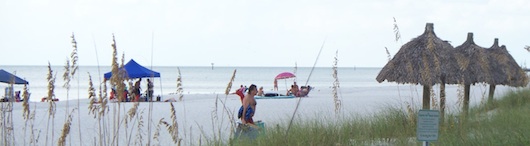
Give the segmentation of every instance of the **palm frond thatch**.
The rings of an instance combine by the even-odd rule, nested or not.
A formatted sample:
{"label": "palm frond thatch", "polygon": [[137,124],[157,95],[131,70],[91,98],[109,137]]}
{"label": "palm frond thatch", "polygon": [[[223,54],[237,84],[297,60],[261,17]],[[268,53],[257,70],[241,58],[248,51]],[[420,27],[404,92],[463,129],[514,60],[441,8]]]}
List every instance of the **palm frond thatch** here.
{"label": "palm frond thatch", "polygon": [[476,45],[473,40],[473,33],[469,32],[467,38],[467,39],[462,45],[455,47],[455,53],[458,64],[460,68],[460,73],[462,74],[463,84],[468,85],[479,83],[484,83],[493,84],[495,83],[492,74],[491,70],[497,67],[490,65],[490,53],[486,52],[486,48]]}
{"label": "palm frond thatch", "polygon": [[506,85],[516,87],[522,87],[528,85],[528,78],[523,70],[509,53],[504,45],[499,47],[498,43],[498,39],[495,37],[494,43],[491,47],[486,50],[490,55],[490,65],[495,66],[495,67],[491,69],[491,74],[493,77],[493,83],[496,85]]}
{"label": "palm frond thatch", "polygon": [[[415,38],[403,45],[390,61],[385,65],[376,78],[377,82],[382,82],[386,80],[389,82],[395,82],[405,84],[410,84],[433,85],[437,83],[456,83],[458,80],[458,68],[451,66],[450,62],[454,62],[455,59],[452,54],[451,50],[453,46],[447,42],[437,37],[434,31],[432,23],[427,23],[423,34]],[[449,81],[450,78],[454,78],[454,81]]]}

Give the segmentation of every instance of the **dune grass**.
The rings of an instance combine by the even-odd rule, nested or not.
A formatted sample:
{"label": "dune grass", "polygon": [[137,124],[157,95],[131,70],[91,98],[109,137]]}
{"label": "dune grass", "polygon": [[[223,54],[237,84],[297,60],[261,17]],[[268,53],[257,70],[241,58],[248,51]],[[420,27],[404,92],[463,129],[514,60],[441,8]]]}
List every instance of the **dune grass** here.
{"label": "dune grass", "polygon": [[[298,122],[291,127],[289,134],[285,135],[286,127],[282,125],[267,125],[266,132],[254,140],[238,140],[232,144],[237,146],[256,145],[421,145],[421,142],[416,140],[416,127],[415,123],[417,114],[416,112],[412,120],[408,115],[407,111],[402,108],[391,106],[381,112],[367,116],[357,116],[353,115],[337,119],[337,122],[327,122],[323,121],[326,117]],[[514,91],[495,101],[490,104],[484,104],[480,106],[471,108],[467,119],[463,119],[459,114],[450,114],[446,115],[446,119],[439,129],[439,139],[430,143],[434,145],[525,145],[530,143],[530,124],[530,97],[530,89],[523,89],[525,90]]]}

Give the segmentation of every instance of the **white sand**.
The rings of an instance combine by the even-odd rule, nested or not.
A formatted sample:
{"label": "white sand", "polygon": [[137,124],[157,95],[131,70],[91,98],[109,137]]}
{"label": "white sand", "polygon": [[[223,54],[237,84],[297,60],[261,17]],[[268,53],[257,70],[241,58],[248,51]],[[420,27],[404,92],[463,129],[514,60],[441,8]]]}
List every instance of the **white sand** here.
{"label": "white sand", "polygon": [[[200,135],[210,137],[220,129],[223,139],[227,139],[230,125],[229,120],[236,118],[227,114],[235,114],[241,104],[238,95],[186,94],[183,101],[173,102],[176,112],[180,137],[184,145],[198,145]],[[254,119],[264,121],[267,127],[273,126],[277,124],[286,125],[292,115],[298,101],[301,101],[295,120],[300,121],[311,119],[321,119],[325,121],[336,121],[334,110],[335,106],[331,89],[319,87],[313,90],[308,98],[280,99],[258,99],[257,109]],[[341,89],[340,99],[342,104],[342,119],[357,115],[370,115],[383,109],[388,105],[403,107],[408,103],[412,103],[417,107],[421,106],[422,86],[400,85],[348,89]],[[69,101],[70,111],[76,107],[80,111],[79,115],[77,109],[73,114],[73,120],[70,133],[67,138],[67,144],[78,145],[93,145],[98,143],[101,134],[98,122],[88,111],[88,100],[84,99],[77,106],[77,100]],[[48,113],[49,103],[33,102],[30,109],[36,111],[34,123],[34,132],[38,134],[38,145],[45,145],[48,136],[48,144],[56,145],[65,121],[66,101],[62,101],[57,103],[52,140],[52,123],[48,124]],[[170,104],[162,102],[155,103],[141,103],[138,113],[142,113],[144,124],[142,128],[143,146],[147,143],[149,136],[151,140],[151,144],[172,145],[172,140],[165,127],[161,127],[159,142],[152,139],[157,125],[160,119],[171,122]],[[25,121],[22,117],[22,103],[14,103],[13,117],[16,140],[14,145],[29,145],[30,129],[25,130]],[[137,127],[137,121],[133,119],[126,127],[123,122],[120,130],[119,145],[127,145],[135,143]],[[116,123],[114,117],[123,120],[128,110],[132,107],[133,103],[122,103],[119,118],[115,110],[118,104],[111,103],[109,112],[104,121],[108,123]],[[447,102],[448,112],[458,112],[457,99],[457,86],[447,85]],[[472,86],[471,105],[479,104],[488,86]],[[497,97],[515,88],[498,86],[496,92]],[[103,129],[109,136],[114,129],[112,124]],[[149,121],[149,108],[152,104],[152,116]],[[151,133],[148,132],[148,122],[151,126]],[[439,86],[435,86],[437,96]],[[227,112],[223,110],[225,106],[229,111]],[[217,111],[217,118],[215,118],[215,111]],[[170,98],[168,94],[164,99]],[[79,133],[81,130],[81,139]],[[204,144],[205,138],[202,138]]]}

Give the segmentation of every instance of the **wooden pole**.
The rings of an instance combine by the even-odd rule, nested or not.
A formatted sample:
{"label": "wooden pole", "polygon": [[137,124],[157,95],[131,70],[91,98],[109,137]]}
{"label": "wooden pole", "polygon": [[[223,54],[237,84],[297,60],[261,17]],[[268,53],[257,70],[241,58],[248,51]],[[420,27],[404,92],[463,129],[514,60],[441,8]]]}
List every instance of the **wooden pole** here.
{"label": "wooden pole", "polygon": [[488,103],[491,105],[493,101],[494,98],[494,94],[496,86],[497,85],[491,84],[489,90]]}
{"label": "wooden pole", "polygon": [[440,119],[442,125],[444,122],[445,105],[446,97],[445,87],[445,83],[441,83],[443,84],[440,84]]}
{"label": "wooden pole", "polygon": [[467,117],[468,112],[469,108],[470,92],[470,85],[465,85],[464,90],[464,94],[465,94],[464,96],[463,107],[462,111],[464,115],[464,118]]}
{"label": "wooden pole", "polygon": [[430,108],[430,88],[432,88],[428,85],[424,85],[423,92],[423,105],[422,109],[426,109],[429,110]]}

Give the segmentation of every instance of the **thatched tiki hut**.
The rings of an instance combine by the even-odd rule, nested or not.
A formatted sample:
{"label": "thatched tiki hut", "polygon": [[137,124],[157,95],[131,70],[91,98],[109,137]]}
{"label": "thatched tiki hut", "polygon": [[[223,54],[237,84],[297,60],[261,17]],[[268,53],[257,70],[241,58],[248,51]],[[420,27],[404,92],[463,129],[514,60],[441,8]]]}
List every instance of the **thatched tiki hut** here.
{"label": "thatched tiki hut", "polygon": [[475,44],[473,40],[473,33],[468,33],[467,39],[462,45],[455,47],[456,56],[458,64],[460,67],[460,71],[462,76],[461,83],[465,85],[464,92],[463,111],[466,116],[469,108],[469,101],[470,85],[477,83],[484,83],[493,84],[495,83],[491,74],[490,69],[496,66],[490,66],[490,54],[486,52],[486,49]]}
{"label": "thatched tiki hut", "polygon": [[490,55],[490,66],[496,66],[491,68],[491,74],[493,77],[493,84],[490,84],[488,100],[489,104],[492,102],[496,84],[497,85],[506,85],[516,87],[525,87],[528,83],[528,78],[524,70],[520,67],[509,53],[504,45],[501,47],[499,47],[497,38],[495,38],[494,43],[491,47],[487,50]]}
{"label": "thatched tiki hut", "polygon": [[434,32],[432,23],[427,23],[423,34],[404,44],[389,62],[385,65],[376,78],[377,82],[382,82],[386,80],[390,82],[395,82],[404,84],[408,83],[413,84],[419,84],[423,85],[423,109],[430,109],[430,92],[433,85],[439,83],[445,83],[449,79],[454,77],[448,73],[457,73],[457,68],[453,69],[449,68],[448,62],[451,55],[450,49],[454,48],[447,42],[437,37]]}

